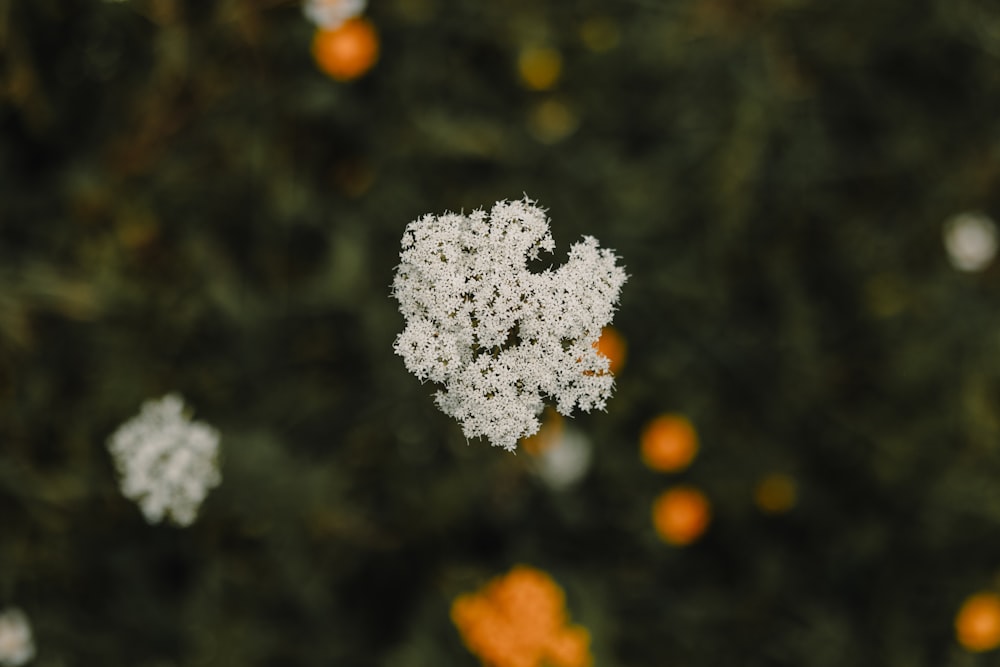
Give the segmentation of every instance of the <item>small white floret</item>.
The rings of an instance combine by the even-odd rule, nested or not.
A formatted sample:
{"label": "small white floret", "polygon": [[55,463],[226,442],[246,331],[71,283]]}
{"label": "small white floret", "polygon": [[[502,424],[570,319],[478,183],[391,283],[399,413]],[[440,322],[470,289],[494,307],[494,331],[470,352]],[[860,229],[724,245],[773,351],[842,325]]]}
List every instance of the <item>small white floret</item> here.
{"label": "small white floret", "polygon": [[7,667],[18,667],[30,661],[35,656],[35,647],[31,628],[27,616],[20,609],[12,607],[0,612],[0,665]]}
{"label": "small white floret", "polygon": [[159,400],[146,402],[137,416],[126,422],[111,436],[108,446],[120,475],[122,495],[138,503],[148,523],[157,523],[167,517],[180,526],[190,525],[195,519],[199,508],[209,490],[221,482],[218,461],[219,433],[204,423],[191,421],[183,412],[184,404],[179,395],[171,394]]}
{"label": "small white floret", "polygon": [[467,438],[484,436],[495,445],[514,451],[518,440],[538,431],[545,398],[555,402],[557,411],[567,416],[577,407],[583,410],[603,409],[614,385],[607,358],[599,354],[596,345],[602,330],[611,321],[626,275],[612,250],[600,249],[595,238],[587,237],[570,247],[567,264],[535,273],[526,264],[555,249],[544,210],[528,199],[498,202],[487,215],[483,209],[464,214],[427,215],[407,225],[392,292],[407,323],[393,346],[411,373],[443,387],[435,396],[439,408],[459,421]]}

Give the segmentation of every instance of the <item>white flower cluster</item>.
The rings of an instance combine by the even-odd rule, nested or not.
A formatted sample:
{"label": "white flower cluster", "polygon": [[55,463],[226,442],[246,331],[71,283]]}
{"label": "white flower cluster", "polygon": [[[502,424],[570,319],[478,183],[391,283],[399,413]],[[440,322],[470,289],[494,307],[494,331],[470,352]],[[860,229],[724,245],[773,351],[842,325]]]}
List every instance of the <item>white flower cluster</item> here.
{"label": "white flower cluster", "polygon": [[596,343],[604,326],[610,323],[626,275],[612,250],[600,249],[596,240],[588,235],[571,247],[566,265],[536,273],[528,270],[527,260],[538,260],[540,251],[553,252],[554,245],[545,211],[526,198],[520,201],[497,203],[488,214],[481,209],[468,214],[427,215],[407,225],[392,292],[407,323],[393,348],[403,358],[407,369],[423,381],[429,380],[444,387],[435,395],[438,407],[461,423],[466,438],[485,436],[495,445],[514,451],[519,439],[539,431],[543,397],[555,400],[557,411],[568,416],[577,405],[584,410],[603,409],[614,385],[607,358],[597,353]]}
{"label": "white flower cluster", "polygon": [[305,0],[303,7],[303,12],[306,18],[322,29],[332,30],[340,26],[347,21],[359,15],[366,9],[367,0]]}
{"label": "white flower cluster", "polygon": [[108,446],[121,477],[122,494],[138,503],[149,523],[160,522],[166,515],[175,523],[182,526],[189,525],[195,520],[199,507],[210,489],[221,482],[217,459],[218,455],[219,433],[206,424],[189,420],[183,413],[184,403],[178,395],[170,394],[157,401],[147,401],[142,407],[140,414],[121,425],[109,440]]}
{"label": "white flower cluster", "polygon": [[27,663],[35,656],[35,646],[33,640],[32,631],[26,615],[20,609],[12,607],[0,613],[0,665],[7,667],[18,667]]}

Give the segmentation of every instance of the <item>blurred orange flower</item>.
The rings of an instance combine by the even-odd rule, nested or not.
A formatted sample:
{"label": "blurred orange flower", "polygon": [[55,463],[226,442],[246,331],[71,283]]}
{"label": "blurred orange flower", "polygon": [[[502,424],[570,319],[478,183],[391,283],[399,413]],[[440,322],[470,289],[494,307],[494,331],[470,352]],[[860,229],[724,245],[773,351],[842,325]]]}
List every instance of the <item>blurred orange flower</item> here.
{"label": "blurred orange flower", "polygon": [[536,433],[521,440],[521,445],[525,451],[533,456],[538,456],[547,450],[558,444],[564,433],[564,417],[547,405],[540,429]]}
{"label": "blurred orange flower", "polygon": [[960,644],[969,651],[980,652],[988,651],[1000,647],[1000,596],[992,593],[979,593],[969,597],[965,600],[956,617],[955,624],[956,635]]}
{"label": "blurred orange flower", "polygon": [[617,331],[613,326],[607,326],[602,329],[602,333],[596,345],[598,353],[609,359],[609,369],[612,374],[617,374],[624,364],[626,357],[627,348],[625,340]]}
{"label": "blurred orange flower", "polygon": [[694,542],[705,532],[711,520],[711,506],[706,496],[697,488],[690,486],[676,486],[664,492],[654,500],[652,515],[654,527],[663,541],[678,546],[683,546]]}
{"label": "blurred orange flower", "polygon": [[640,441],[640,450],[642,459],[646,466],[658,472],[674,472],[686,468],[694,458],[699,448],[697,433],[690,420],[680,415],[666,414],[655,418],[647,424],[642,433]]}
{"label": "blurred orange flower", "polygon": [[319,67],[329,76],[339,81],[346,81],[358,78],[372,68],[378,59],[379,49],[379,40],[373,25],[364,18],[351,18],[338,27],[331,29],[319,29],[315,34],[312,45],[312,54]]}
{"label": "blurred orange flower", "polygon": [[452,604],[451,617],[469,650],[490,667],[588,667],[593,663],[589,649],[590,637],[585,627],[568,625],[563,592],[547,573],[527,566],[517,566],[506,575],[494,579],[479,591],[458,596]]}

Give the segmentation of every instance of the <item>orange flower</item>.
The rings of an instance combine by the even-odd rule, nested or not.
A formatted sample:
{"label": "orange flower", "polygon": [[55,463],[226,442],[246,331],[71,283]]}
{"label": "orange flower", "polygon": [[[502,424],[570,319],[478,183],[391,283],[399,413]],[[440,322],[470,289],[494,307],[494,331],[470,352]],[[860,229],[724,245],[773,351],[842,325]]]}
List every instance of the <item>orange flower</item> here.
{"label": "orange flower", "polygon": [[646,466],[658,472],[674,472],[686,468],[694,458],[699,448],[697,434],[693,425],[688,419],[680,415],[667,414],[658,417],[649,422],[643,431],[640,442],[641,457]]}
{"label": "orange flower", "polygon": [[368,71],[377,62],[379,51],[379,40],[373,25],[363,18],[354,18],[333,29],[319,29],[315,34],[312,45],[312,54],[319,67],[332,78],[341,81],[356,79]]}
{"label": "orange flower", "polygon": [[955,619],[955,625],[956,635],[959,643],[969,651],[980,652],[988,651],[1000,646],[1000,596],[992,593],[979,593],[966,598]]}
{"label": "orange flower", "polygon": [[678,486],[666,491],[656,498],[653,505],[653,524],[660,538],[670,544],[681,546],[687,545],[697,540],[706,531],[711,519],[711,509],[709,501],[699,489],[689,486]]}
{"label": "orange flower", "polygon": [[506,575],[494,579],[478,592],[458,596],[452,604],[451,617],[469,650],[480,658],[484,665],[500,667],[589,667],[593,661],[589,651],[589,633],[582,627],[568,625],[562,589],[544,572],[525,566],[517,566]]}
{"label": "orange flower", "polygon": [[609,359],[609,369],[612,374],[617,374],[625,362],[627,347],[624,339],[612,326],[607,326],[602,329],[602,333],[596,345],[599,354]]}
{"label": "orange flower", "polygon": [[556,445],[562,437],[564,432],[563,416],[550,407],[546,407],[542,424],[538,432],[521,440],[521,445],[530,455],[537,456]]}

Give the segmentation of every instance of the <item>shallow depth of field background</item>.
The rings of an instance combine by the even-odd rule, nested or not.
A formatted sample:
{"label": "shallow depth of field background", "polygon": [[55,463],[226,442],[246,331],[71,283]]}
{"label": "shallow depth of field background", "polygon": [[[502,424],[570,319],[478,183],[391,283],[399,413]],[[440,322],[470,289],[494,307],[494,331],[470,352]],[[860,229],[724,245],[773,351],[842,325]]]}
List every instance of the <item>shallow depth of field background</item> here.
{"label": "shallow depth of field background", "polygon": [[[952,268],[942,241],[942,223],[963,210],[1000,215],[1000,5],[988,0],[503,0],[372,0],[366,14],[380,33],[380,62],[361,79],[341,84],[321,73],[309,54],[313,31],[298,3],[275,0],[0,0],[0,607],[18,605],[33,622],[39,666],[476,666],[448,617],[452,599],[521,563],[546,571],[565,589],[571,620],[590,629],[595,666],[957,666],[998,664],[996,653],[970,653],[955,640],[954,617],[967,595],[1000,587],[1000,266],[969,274]],[[618,252],[630,275],[615,322],[629,353],[606,413],[579,415],[570,423],[593,444],[591,467],[577,484],[558,491],[536,474],[534,459],[466,439],[390,349],[403,324],[389,291],[404,226],[422,214],[469,210],[526,194],[549,209],[560,264],[570,243],[587,233]],[[105,439],[145,401],[175,390],[222,435],[222,479],[190,529],[147,525],[137,507],[120,495]],[[713,522],[694,545],[673,547],[658,539],[650,517],[654,497],[679,482],[700,487],[712,503]],[[697,427],[702,449],[688,470],[654,473],[638,457],[642,427],[661,412],[682,413]],[[772,473],[794,479],[798,500],[786,513],[770,516],[754,503],[754,487]]]}

